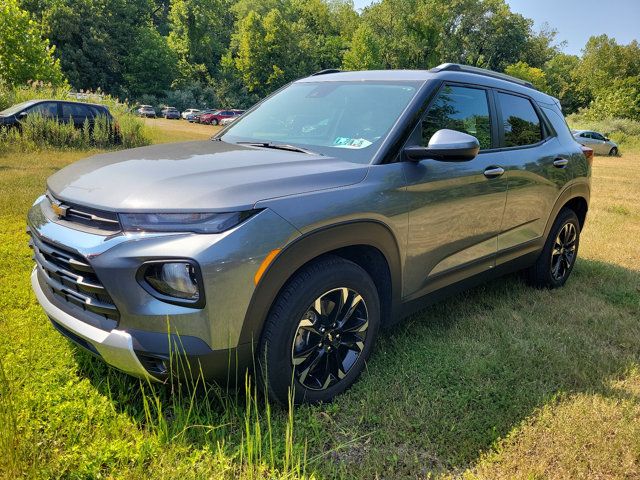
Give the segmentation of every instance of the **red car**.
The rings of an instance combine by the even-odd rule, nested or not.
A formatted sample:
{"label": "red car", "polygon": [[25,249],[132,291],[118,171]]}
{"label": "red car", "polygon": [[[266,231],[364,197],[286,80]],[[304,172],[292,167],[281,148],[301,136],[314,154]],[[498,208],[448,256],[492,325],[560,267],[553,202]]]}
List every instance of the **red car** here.
{"label": "red car", "polygon": [[218,125],[222,119],[229,118],[241,115],[242,111],[238,110],[218,110],[211,113],[205,114],[200,117],[200,123]]}

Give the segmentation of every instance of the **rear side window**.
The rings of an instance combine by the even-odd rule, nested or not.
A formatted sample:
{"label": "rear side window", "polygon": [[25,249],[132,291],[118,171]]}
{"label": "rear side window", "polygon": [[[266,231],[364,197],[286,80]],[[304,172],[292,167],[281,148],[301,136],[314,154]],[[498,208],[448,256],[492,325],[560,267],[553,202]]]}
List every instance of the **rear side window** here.
{"label": "rear side window", "polygon": [[71,117],[91,117],[89,108],[83,105],[72,103],[62,103],[62,114],[63,118],[67,119]]}
{"label": "rear side window", "polygon": [[539,117],[530,101],[526,98],[499,92],[497,96],[502,113],[505,138],[505,147],[514,147],[532,145],[540,142],[543,138],[542,125]]}
{"label": "rear side window", "polygon": [[438,94],[424,118],[422,126],[422,145],[427,146],[430,139],[435,132],[442,129],[449,129],[467,133],[476,137],[479,141],[481,150],[491,148],[491,127],[487,91],[483,89],[446,85]]}

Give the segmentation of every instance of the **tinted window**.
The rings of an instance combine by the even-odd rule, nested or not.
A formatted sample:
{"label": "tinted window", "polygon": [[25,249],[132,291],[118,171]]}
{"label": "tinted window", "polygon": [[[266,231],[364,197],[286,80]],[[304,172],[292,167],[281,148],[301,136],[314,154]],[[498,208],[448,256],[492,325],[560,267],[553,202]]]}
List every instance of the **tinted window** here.
{"label": "tinted window", "polygon": [[36,105],[32,107],[27,111],[30,113],[34,113],[39,114],[45,117],[54,118],[58,116],[58,107],[57,103],[53,102],[44,102]]}
{"label": "tinted window", "polygon": [[505,147],[511,147],[522,146],[534,144],[539,142],[543,139],[541,124],[540,120],[530,101],[525,98],[513,95],[502,93],[498,93],[498,98],[502,112],[505,134]]}
{"label": "tinted window", "polygon": [[592,133],[592,138],[595,138],[593,139],[604,141],[604,137],[601,134],[597,133],[593,132],[595,133]]}
{"label": "tinted window", "polygon": [[439,93],[424,119],[422,127],[422,145],[427,146],[432,135],[437,131],[443,129],[450,129],[467,133],[474,136],[479,140],[481,149],[491,148],[491,128],[487,95],[486,91],[481,89],[453,86],[445,86]]}
{"label": "tinted window", "polygon": [[86,106],[78,104],[70,103],[62,103],[62,116],[65,120],[71,117],[91,117],[90,110]]}

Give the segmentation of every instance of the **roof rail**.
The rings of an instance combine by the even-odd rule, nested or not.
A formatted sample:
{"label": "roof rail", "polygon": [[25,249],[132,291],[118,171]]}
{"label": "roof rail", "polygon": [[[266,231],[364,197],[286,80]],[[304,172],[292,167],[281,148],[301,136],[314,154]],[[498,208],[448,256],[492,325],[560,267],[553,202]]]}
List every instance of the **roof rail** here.
{"label": "roof rail", "polygon": [[336,73],[340,73],[342,71],[339,69],[326,69],[319,71],[309,75],[310,77],[323,75],[328,74]]}
{"label": "roof rail", "polygon": [[512,82],[529,88],[536,89],[531,82],[526,81],[503,73],[496,72],[482,68],[452,63],[445,63],[431,69],[430,72],[456,71],[476,74]]}

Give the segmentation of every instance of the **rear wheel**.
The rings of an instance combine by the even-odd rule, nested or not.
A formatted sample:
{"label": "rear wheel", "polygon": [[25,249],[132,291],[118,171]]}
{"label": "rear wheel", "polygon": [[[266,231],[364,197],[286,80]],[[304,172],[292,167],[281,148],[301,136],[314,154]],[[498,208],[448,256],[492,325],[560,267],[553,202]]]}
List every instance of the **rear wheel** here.
{"label": "rear wheel", "polygon": [[580,225],[577,216],[572,209],[563,209],[559,214],[550,232],[544,247],[535,264],[527,270],[527,278],[532,285],[541,288],[556,288],[564,285],[572,271],[577,258],[580,236]]}
{"label": "rear wheel", "polygon": [[337,257],[325,257],[296,273],[277,297],[266,322],[259,351],[260,378],[269,398],[285,405],[292,389],[294,403],[308,402],[312,403],[329,401],[352,385],[362,372],[375,340],[380,322],[379,299],[375,285],[365,270],[353,262]]}

